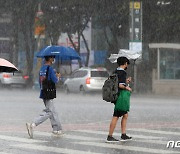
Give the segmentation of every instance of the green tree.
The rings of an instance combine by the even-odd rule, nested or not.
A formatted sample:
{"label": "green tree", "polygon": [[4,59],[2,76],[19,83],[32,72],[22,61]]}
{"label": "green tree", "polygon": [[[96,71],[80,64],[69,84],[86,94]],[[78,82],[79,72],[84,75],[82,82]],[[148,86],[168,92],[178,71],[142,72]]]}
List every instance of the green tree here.
{"label": "green tree", "polygon": [[[42,2],[42,7],[44,14],[44,20],[46,27],[46,32],[51,41],[52,44],[56,44],[58,40],[59,36],[62,32],[67,34],[75,50],[79,53],[80,53],[80,36],[84,40],[86,48],[88,53],[86,65],[88,64],[89,56],[89,48],[88,46],[85,38],[83,32],[87,26],[87,25],[90,20],[92,8],[92,7],[89,6],[92,4],[90,0],[85,1],[81,0],[73,0],[69,1],[59,0],[47,0]],[[78,45],[77,45],[73,42],[72,37],[73,34],[77,34],[78,38]],[[80,65],[81,67],[81,62]]]}
{"label": "green tree", "polygon": [[114,0],[110,0],[112,1],[106,0],[100,0],[98,1],[94,1],[94,9],[95,9],[93,17],[94,17],[94,19],[93,26],[98,27],[103,30],[106,41],[108,45],[108,49],[109,53],[117,53],[120,47],[120,45],[119,38],[123,37],[127,37],[129,30],[129,3],[125,0],[118,0],[120,1]]}
{"label": "green tree", "polygon": [[[9,2],[7,6],[9,7],[12,14],[13,33],[14,43],[16,55],[17,55],[19,50],[20,50],[20,45],[22,49],[21,50],[25,51],[26,55],[27,71],[26,73],[31,77],[31,80],[29,84],[32,85],[33,81],[33,66],[34,52],[36,48],[36,40],[34,37],[34,23],[37,10],[39,1],[35,0],[30,0],[32,1],[26,0],[21,1],[15,0],[11,0],[13,1],[7,1]],[[19,36],[21,35],[23,39],[20,39]]]}
{"label": "green tree", "polygon": [[[122,48],[126,48],[128,45],[128,41],[126,44],[122,43],[123,38],[124,39],[129,39],[129,2],[126,1],[128,0],[110,0],[112,1],[106,0],[101,0],[97,1],[93,1],[94,10],[93,15],[93,20],[92,24],[94,29],[100,31],[101,31],[102,36],[101,36],[99,41],[106,45],[103,49],[100,47],[101,50],[105,50],[108,51],[107,56],[108,57],[113,53],[118,53],[119,49]],[[110,70],[115,67],[117,66],[113,64],[108,60],[106,60],[105,65],[106,68]]]}
{"label": "green tree", "polygon": [[[66,25],[64,31],[67,33],[70,40],[73,45],[73,46],[80,54],[80,38],[81,36],[83,40],[87,51],[87,56],[85,66],[88,66],[90,50],[88,46],[88,44],[85,37],[83,33],[86,27],[87,29],[88,25],[88,21],[89,23],[92,15],[93,9],[91,0],[85,0],[87,1],[79,0],[74,0],[70,2],[72,3],[68,3],[67,6],[67,11],[66,16],[67,14],[66,20],[67,18]],[[72,42],[71,35],[73,34],[77,34],[78,36],[78,45],[77,47],[73,41]],[[81,62],[80,65],[81,67]]]}
{"label": "green tree", "polygon": [[[18,57],[18,53],[20,50],[25,51],[26,55],[26,59],[27,67],[26,72],[31,78],[30,85],[32,85],[33,73],[33,64],[34,52],[36,48],[36,41],[34,37],[34,22],[38,6],[39,1],[37,0],[21,0],[23,1],[15,0],[8,1],[4,0],[1,0],[0,2],[2,5],[0,6],[4,8],[4,10],[8,10],[7,12],[11,14],[12,20],[12,35],[11,33],[12,46],[15,47],[11,49],[14,50],[13,58],[16,65],[17,63]],[[20,35],[23,38],[21,39],[20,40]]]}
{"label": "green tree", "polygon": [[180,40],[179,31],[180,33],[180,13],[179,15],[180,9],[180,5],[179,1],[171,0],[155,0],[147,1],[149,0],[144,0],[143,3],[143,31],[144,41],[148,43],[155,42],[159,43],[164,42],[179,42]]}

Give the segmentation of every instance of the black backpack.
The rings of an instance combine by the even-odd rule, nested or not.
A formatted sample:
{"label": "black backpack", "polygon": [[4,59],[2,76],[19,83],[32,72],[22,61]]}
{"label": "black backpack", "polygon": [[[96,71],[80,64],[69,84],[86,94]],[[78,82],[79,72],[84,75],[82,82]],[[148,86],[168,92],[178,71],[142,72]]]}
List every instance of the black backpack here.
{"label": "black backpack", "polygon": [[43,99],[46,99],[47,100],[56,98],[56,88],[55,84],[52,80],[48,80],[49,66],[47,68],[46,77],[42,82],[42,91]]}
{"label": "black backpack", "polygon": [[102,96],[103,100],[107,101],[108,102],[115,103],[118,97],[118,86],[119,88],[118,83],[118,75],[115,73],[109,76],[109,77],[104,83],[102,90]]}

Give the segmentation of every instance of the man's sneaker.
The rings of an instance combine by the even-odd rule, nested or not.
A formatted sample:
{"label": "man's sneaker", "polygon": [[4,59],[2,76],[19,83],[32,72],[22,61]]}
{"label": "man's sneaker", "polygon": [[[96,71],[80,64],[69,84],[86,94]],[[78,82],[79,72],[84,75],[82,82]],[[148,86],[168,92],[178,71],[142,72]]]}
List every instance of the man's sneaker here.
{"label": "man's sneaker", "polygon": [[64,134],[65,133],[61,130],[57,131],[52,131],[52,135],[60,136]]}
{"label": "man's sneaker", "polygon": [[111,136],[108,136],[106,142],[109,143],[116,143],[120,141]]}
{"label": "man's sneaker", "polygon": [[125,141],[132,140],[132,137],[127,136],[126,134],[122,134],[121,137],[121,141]]}
{"label": "man's sneaker", "polygon": [[29,137],[32,138],[33,138],[33,127],[31,123],[26,123],[26,127],[28,132]]}

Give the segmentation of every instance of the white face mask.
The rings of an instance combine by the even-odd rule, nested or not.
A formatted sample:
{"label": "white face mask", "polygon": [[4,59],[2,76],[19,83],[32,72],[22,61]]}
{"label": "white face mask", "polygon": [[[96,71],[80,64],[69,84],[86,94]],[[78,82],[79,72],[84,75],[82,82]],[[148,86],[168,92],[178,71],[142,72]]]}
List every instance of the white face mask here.
{"label": "white face mask", "polygon": [[52,63],[53,65],[55,62],[55,58]]}

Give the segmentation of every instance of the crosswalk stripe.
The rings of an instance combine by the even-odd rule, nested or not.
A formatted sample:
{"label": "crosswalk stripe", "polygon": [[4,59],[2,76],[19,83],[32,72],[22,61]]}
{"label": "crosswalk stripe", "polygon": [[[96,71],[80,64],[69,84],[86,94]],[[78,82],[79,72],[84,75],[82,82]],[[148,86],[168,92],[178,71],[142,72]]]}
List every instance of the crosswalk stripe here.
{"label": "crosswalk stripe", "polygon": [[[170,151],[170,149],[164,150],[160,149],[156,149],[143,147],[133,146],[121,145],[121,141],[120,144],[109,144],[105,143],[105,139],[89,136],[91,137],[83,136],[80,134],[76,135],[66,134],[65,134],[61,136],[64,138],[77,140],[81,140],[81,142],[76,142],[78,141],[73,142],[73,143],[82,145],[99,147],[105,148],[109,148],[125,150],[143,152],[148,153],[165,154],[167,153],[172,154],[177,153],[179,154],[180,152],[174,151]],[[22,144],[18,144],[12,145],[13,147],[22,148],[41,151],[58,153],[73,154],[92,154],[94,153],[87,151],[85,151],[70,149],[65,148],[49,147],[42,145],[32,144],[30,143],[45,142],[47,141],[36,140],[34,139],[29,139],[12,136],[0,135],[0,140],[16,141],[24,143]],[[158,140],[162,138],[160,137],[151,136],[139,135],[133,135],[133,141],[138,142],[154,144],[159,144],[164,145],[165,148],[168,141],[164,141]],[[72,132],[85,133],[89,133],[103,135],[107,135],[108,132],[103,131],[85,130],[76,130]],[[35,131],[34,135],[46,136],[48,137],[52,136],[52,133]],[[0,154],[11,154],[9,153],[8,153],[0,152]],[[116,135],[120,136],[118,132],[113,134]],[[148,132],[151,132],[151,130],[148,130],[142,129]],[[165,131],[162,131],[163,135]],[[153,132],[155,131],[156,132],[156,130],[152,130]],[[157,130],[158,133],[160,131],[158,130]],[[95,153],[93,154],[98,154],[99,153]],[[134,130],[133,128],[132,131]]]}
{"label": "crosswalk stripe", "polygon": [[[161,136],[160,138],[158,137],[151,136],[137,135],[133,135],[133,141],[140,142],[148,143],[157,144],[166,145],[167,143],[167,141],[155,140],[152,139],[161,139]],[[99,131],[84,130],[78,130],[78,132],[82,132],[89,133],[98,134],[107,135],[107,132]],[[114,133],[114,135],[120,135],[118,133]],[[141,139],[142,140],[137,140],[137,139]]]}
{"label": "crosswalk stripe", "polygon": [[12,136],[0,135],[0,140],[14,141],[28,143],[34,143],[41,142],[39,143],[45,142],[47,141],[36,140],[32,139],[34,140],[30,139],[23,138]]}
{"label": "crosswalk stripe", "polygon": [[[78,140],[90,141],[94,141],[101,140],[99,138],[89,137],[82,136],[76,135],[71,135],[65,134],[58,137],[61,137],[71,139],[77,139],[75,140],[79,139]],[[40,135],[49,137],[52,136],[50,133],[46,132],[41,132],[37,131],[36,130],[35,135]],[[55,134],[54,137],[56,137]]]}
{"label": "crosswalk stripe", "polygon": [[70,149],[62,148],[53,147],[40,145],[28,144],[15,144],[17,145],[12,145],[13,147],[22,148],[33,150],[46,151],[44,152],[56,153],[71,154],[102,154],[100,153],[90,152],[86,151],[74,150]]}
{"label": "crosswalk stripe", "polygon": [[149,148],[140,147],[130,146],[115,144],[100,143],[88,142],[76,142],[76,144],[84,145],[93,146],[105,148],[110,148],[115,149],[126,150],[130,151],[143,152],[151,153],[162,154],[179,154],[180,152],[174,151],[165,150],[161,150],[157,149]]}
{"label": "crosswalk stripe", "polygon": [[139,132],[152,133],[158,134],[171,135],[176,135],[180,136],[180,132],[174,132],[166,131],[156,130],[142,129],[129,129],[127,130]]}
{"label": "crosswalk stripe", "polygon": [[[76,130],[76,132],[93,133],[92,134],[109,135],[108,134],[108,132],[100,131],[96,131],[92,130],[94,131],[90,130]],[[146,135],[148,136],[144,135],[133,135],[134,138],[147,139],[162,139],[165,137],[160,137],[150,136]],[[120,133],[113,133],[113,135],[120,136]]]}
{"label": "crosswalk stripe", "polygon": [[[94,137],[87,137],[79,135],[70,135],[67,134],[63,135],[63,138],[75,139],[76,140],[91,141],[101,141],[105,142],[105,139],[101,139]],[[133,139],[133,141],[137,142],[141,142],[148,143],[157,144],[166,145],[167,143],[167,141],[156,140],[152,140],[150,139],[151,137],[150,135],[148,139],[146,136],[141,136],[140,139],[144,139],[142,140]],[[99,134],[105,134],[105,132],[99,131],[95,131],[83,130],[81,131],[77,131],[80,132],[92,133]],[[38,135],[47,136],[51,136],[51,134],[47,132],[41,132],[37,131],[36,134]],[[156,138],[151,138],[154,139],[158,139]],[[137,136],[139,137],[139,135]],[[134,135],[133,136],[134,138]]]}
{"label": "crosswalk stripe", "polygon": [[180,127],[168,127],[174,130],[179,131],[180,129]]}
{"label": "crosswalk stripe", "polygon": [[147,143],[158,144],[165,145],[166,146],[168,141],[154,140],[148,140],[150,139],[146,140],[138,140],[134,139],[136,140],[133,139],[133,141]]}

